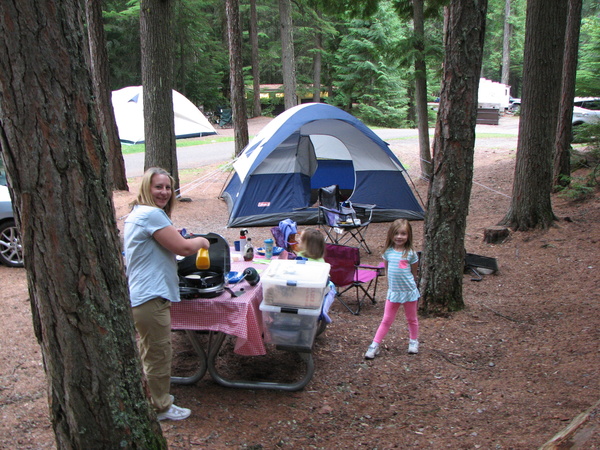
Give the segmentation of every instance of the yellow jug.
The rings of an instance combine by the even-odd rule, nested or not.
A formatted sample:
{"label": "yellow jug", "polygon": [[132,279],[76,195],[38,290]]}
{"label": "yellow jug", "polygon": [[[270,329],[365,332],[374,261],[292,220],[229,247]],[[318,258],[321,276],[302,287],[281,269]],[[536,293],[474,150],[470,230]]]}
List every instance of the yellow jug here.
{"label": "yellow jug", "polygon": [[210,268],[210,260],[209,253],[208,249],[202,248],[197,252],[196,265],[196,266],[198,270],[206,270]]}

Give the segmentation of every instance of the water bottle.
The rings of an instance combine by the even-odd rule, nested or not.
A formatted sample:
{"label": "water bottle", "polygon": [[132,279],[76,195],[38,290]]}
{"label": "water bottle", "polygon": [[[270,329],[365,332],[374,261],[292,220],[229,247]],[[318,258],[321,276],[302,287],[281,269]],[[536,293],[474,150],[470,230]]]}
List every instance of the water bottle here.
{"label": "water bottle", "polygon": [[254,248],[251,241],[251,238],[247,237],[246,240],[247,241],[245,245],[243,253],[243,257],[244,261],[252,261],[254,258]]}
{"label": "water bottle", "polygon": [[273,255],[273,246],[274,242],[273,239],[266,239],[265,241],[264,239],[265,249],[265,258],[269,260],[272,259]]}

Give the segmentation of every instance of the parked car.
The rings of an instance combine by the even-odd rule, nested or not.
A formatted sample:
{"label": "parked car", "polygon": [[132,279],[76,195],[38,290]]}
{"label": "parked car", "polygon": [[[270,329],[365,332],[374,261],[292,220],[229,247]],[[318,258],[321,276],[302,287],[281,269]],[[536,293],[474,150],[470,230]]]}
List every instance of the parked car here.
{"label": "parked car", "polygon": [[518,110],[520,108],[521,104],[521,100],[522,99],[518,98],[509,97],[509,110],[514,112]]}
{"label": "parked car", "polygon": [[600,121],[600,98],[586,98],[576,97],[574,100],[573,117],[572,124],[575,126],[583,124],[595,123]]}
{"label": "parked car", "polygon": [[23,267],[23,251],[20,232],[16,225],[13,212],[12,203],[8,188],[6,185],[5,177],[0,166],[0,259],[0,263],[10,267]]}

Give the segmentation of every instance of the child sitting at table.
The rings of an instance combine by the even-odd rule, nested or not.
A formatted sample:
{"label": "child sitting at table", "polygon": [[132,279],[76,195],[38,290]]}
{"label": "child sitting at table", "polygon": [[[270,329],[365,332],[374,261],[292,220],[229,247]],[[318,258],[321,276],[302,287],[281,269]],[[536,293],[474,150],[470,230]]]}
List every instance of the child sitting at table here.
{"label": "child sitting at table", "polygon": [[[312,228],[305,228],[299,236],[298,241],[298,259],[302,258],[311,261],[320,262],[324,263],[325,245],[325,240],[323,235],[318,229]],[[328,314],[329,309],[335,298],[336,293],[335,286],[331,281],[328,281],[328,285],[329,289],[325,295],[321,313],[319,320],[323,320],[325,324],[331,323],[331,319]]]}
{"label": "child sitting at table", "polygon": [[298,256],[306,259],[310,261],[325,262],[324,258],[325,248],[325,240],[323,234],[318,229],[312,228],[306,228],[300,235],[298,239]]}

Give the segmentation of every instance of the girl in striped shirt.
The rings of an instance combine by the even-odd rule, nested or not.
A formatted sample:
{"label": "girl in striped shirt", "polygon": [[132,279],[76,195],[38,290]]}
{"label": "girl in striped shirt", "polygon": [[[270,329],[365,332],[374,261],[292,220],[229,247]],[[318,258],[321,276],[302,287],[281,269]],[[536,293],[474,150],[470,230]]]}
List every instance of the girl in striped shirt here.
{"label": "girl in striped shirt", "polygon": [[418,336],[419,328],[417,314],[418,300],[420,296],[417,284],[418,255],[413,249],[413,240],[411,224],[406,219],[398,219],[391,224],[388,231],[383,254],[388,282],[388,288],[383,317],[372,343],[365,354],[365,359],[372,359],[380,353],[380,344],[388,332],[395,319],[399,308],[403,307],[409,330],[409,340],[408,353],[417,354],[419,345]]}

